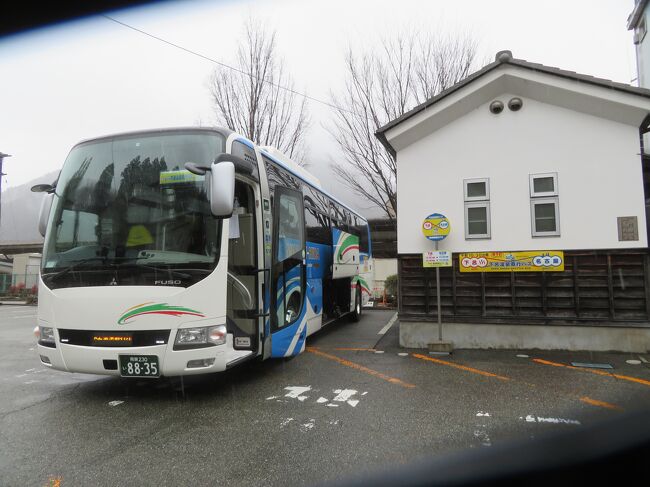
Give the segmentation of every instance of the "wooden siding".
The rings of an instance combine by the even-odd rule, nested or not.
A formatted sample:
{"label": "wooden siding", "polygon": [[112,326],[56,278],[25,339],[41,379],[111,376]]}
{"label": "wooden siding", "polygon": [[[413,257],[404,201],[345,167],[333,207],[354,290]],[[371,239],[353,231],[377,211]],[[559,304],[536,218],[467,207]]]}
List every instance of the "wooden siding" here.
{"label": "wooden siding", "polygon": [[[649,256],[646,251],[611,250],[607,251],[565,251],[565,271],[559,272],[460,273],[458,263],[458,254],[453,255],[453,267],[441,269],[441,300],[443,320],[448,322],[505,323],[612,325],[650,326],[650,301],[648,295],[650,289]],[[437,321],[435,269],[423,269],[421,253],[399,255],[399,312],[401,321]]]}

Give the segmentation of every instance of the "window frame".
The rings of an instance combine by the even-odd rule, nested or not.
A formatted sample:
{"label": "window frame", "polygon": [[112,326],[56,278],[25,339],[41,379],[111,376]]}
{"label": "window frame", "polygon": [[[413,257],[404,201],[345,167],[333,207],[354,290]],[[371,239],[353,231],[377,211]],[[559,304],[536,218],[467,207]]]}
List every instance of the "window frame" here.
{"label": "window frame", "polygon": [[[490,201],[485,200],[483,201],[473,201],[465,202],[464,209],[465,231],[465,240],[486,239],[491,239],[491,224]],[[468,210],[471,208],[486,208],[486,213],[487,233],[483,234],[469,234],[469,219]]]}
{"label": "window frame", "polygon": [[[482,178],[473,178],[463,179],[464,211],[465,240],[491,239],[491,222],[490,199],[490,182],[488,177]],[[469,227],[469,208],[486,208],[486,227],[487,233],[481,234],[470,234]],[[485,195],[479,196],[468,196],[468,184],[472,183],[485,183]]]}
{"label": "window frame", "polygon": [[[541,198],[539,197],[531,198],[530,204],[531,218],[531,233],[532,237],[555,237],[561,235],[560,230],[559,198],[558,196],[554,196]],[[539,204],[548,204],[550,203],[554,204],[555,212],[555,224],[556,228],[555,231],[537,231],[536,227],[535,206]]]}
{"label": "window frame", "polygon": [[[463,179],[464,202],[481,201],[490,201],[490,189],[489,178],[472,178],[470,179]],[[468,196],[468,184],[472,183],[485,183],[486,193],[484,196]]]}
{"label": "window frame", "polygon": [[[558,172],[552,172],[550,173],[543,173],[529,174],[529,189],[531,198],[543,198],[555,196],[555,197],[559,196],[558,183]],[[535,179],[548,178],[550,177],[553,179],[553,186],[554,190],[550,192],[534,192],[534,183]]]}

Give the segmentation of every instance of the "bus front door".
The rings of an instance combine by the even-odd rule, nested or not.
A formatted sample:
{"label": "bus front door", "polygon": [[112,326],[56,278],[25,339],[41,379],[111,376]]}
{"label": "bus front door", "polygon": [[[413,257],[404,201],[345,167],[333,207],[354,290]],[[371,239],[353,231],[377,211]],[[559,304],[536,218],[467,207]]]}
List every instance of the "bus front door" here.
{"label": "bus front door", "polygon": [[287,357],[297,355],[304,350],[306,336],[305,295],[305,244],[304,213],[302,193],[288,188],[277,186],[274,193],[273,230],[273,256],[271,274],[271,357]]}

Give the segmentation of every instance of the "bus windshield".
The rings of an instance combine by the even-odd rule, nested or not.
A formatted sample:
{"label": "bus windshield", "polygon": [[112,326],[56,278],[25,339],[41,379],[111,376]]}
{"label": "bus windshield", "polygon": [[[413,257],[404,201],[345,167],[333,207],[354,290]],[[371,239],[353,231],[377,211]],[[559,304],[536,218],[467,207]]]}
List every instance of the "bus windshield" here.
{"label": "bus windshield", "polygon": [[217,264],[222,223],[211,215],[205,177],[195,175],[184,169],[185,162],[209,164],[224,150],[224,137],[215,132],[198,132],[178,131],[131,135],[87,142],[72,148],[57,182],[48,228],[42,263],[42,279],[49,288],[113,285],[171,285],[188,286],[205,277]]}

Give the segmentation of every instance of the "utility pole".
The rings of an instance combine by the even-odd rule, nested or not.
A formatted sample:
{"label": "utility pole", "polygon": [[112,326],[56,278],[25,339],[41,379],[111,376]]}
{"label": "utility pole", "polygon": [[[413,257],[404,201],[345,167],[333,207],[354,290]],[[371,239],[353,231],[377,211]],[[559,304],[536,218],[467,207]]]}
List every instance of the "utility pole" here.
{"label": "utility pole", "polygon": [[2,213],[1,208],[2,190],[2,177],[6,174],[2,172],[3,167],[3,161],[5,157],[11,157],[11,155],[0,152],[0,222],[1,224],[1,219]]}

